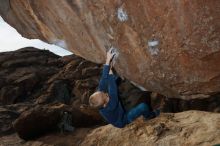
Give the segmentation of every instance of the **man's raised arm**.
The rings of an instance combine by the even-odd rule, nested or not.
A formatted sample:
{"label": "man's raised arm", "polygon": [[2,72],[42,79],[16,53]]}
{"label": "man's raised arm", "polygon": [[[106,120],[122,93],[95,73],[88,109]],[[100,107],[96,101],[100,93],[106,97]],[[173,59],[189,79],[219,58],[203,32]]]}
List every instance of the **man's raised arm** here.
{"label": "man's raised arm", "polygon": [[107,65],[105,64],[103,68],[101,78],[99,82],[98,90],[100,91],[107,92],[108,82],[108,77],[109,69],[109,65]]}
{"label": "man's raised arm", "polygon": [[114,56],[113,52],[112,54],[110,49],[107,53],[107,56],[106,61],[103,67],[101,78],[99,83],[98,90],[101,91],[107,92],[108,88],[108,78],[109,74],[110,66],[111,61]]}

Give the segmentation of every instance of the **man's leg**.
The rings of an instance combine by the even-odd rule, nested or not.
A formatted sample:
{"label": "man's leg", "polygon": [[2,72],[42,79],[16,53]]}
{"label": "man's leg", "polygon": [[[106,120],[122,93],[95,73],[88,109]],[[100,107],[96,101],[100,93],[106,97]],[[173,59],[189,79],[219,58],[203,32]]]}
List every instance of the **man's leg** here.
{"label": "man's leg", "polygon": [[148,117],[144,119],[147,120],[148,120],[156,117],[160,115],[160,109],[156,109],[152,111],[151,111]]}
{"label": "man's leg", "polygon": [[147,118],[149,117],[151,113],[149,109],[149,106],[145,103],[141,103],[139,104],[130,110],[127,114],[127,119],[129,123],[136,119],[137,118],[142,115],[146,118]]}

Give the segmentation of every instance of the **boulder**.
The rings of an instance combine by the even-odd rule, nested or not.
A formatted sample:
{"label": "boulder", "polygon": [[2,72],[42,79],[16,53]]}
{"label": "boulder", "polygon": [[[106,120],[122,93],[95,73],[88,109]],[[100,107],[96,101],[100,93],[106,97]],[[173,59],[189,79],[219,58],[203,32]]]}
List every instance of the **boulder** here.
{"label": "boulder", "polygon": [[16,120],[13,124],[15,131],[18,133],[19,137],[26,140],[38,136],[47,132],[53,130],[57,128],[57,125],[60,119],[60,113],[63,107],[64,106],[54,106],[50,108],[46,106],[36,106],[38,107],[33,107],[33,108],[27,111],[22,113]]}
{"label": "boulder", "polygon": [[59,59],[60,57],[52,53],[47,50],[42,50],[30,47],[20,49],[10,52],[4,52],[0,53],[0,104],[14,104],[20,102],[29,101],[36,98],[37,94],[41,94],[43,86],[48,79],[55,74],[59,72],[61,68],[66,64]]}
{"label": "boulder", "polygon": [[0,137],[2,136],[9,135],[15,132],[14,127],[13,129],[13,125],[12,123],[18,118],[20,114],[33,107],[34,105],[30,103],[20,103],[18,104],[14,104],[2,106],[0,106]]}
{"label": "boulder", "polygon": [[[64,0],[60,1],[48,0],[47,1],[41,0],[33,1],[29,0],[17,1],[6,0],[0,4],[0,14],[4,20],[14,27],[25,37],[33,39],[37,38],[42,40],[62,47],[88,60],[98,63],[104,63],[106,50],[112,45],[118,50],[119,54],[115,67],[120,76],[124,77],[149,91],[153,91],[169,97],[173,97],[185,99],[203,98],[220,91],[220,65],[219,61],[220,55],[220,48],[219,9],[220,1],[216,0],[208,1],[192,0],[173,1],[175,0],[157,1],[153,0],[141,1],[132,0],[126,1],[114,1],[110,0],[100,1],[95,0],[85,1]],[[4,64],[4,66],[10,66],[14,64],[21,64],[18,62]],[[150,48],[149,45],[158,45]]]}
{"label": "boulder", "polygon": [[4,135],[10,134],[14,132],[13,125],[12,127],[12,123],[19,115],[19,113],[15,111],[10,110],[6,108],[0,107],[0,137]]}
{"label": "boulder", "polygon": [[83,107],[79,108],[80,109],[73,107],[67,106],[63,104],[52,104],[48,105],[38,105],[29,110],[28,110],[24,112],[13,122],[13,126],[15,130],[18,134],[20,138],[27,140],[35,138],[40,136],[46,133],[56,131],[60,128],[58,126],[62,119],[62,113],[65,111],[69,112],[72,116],[72,126],[77,127],[88,127],[97,125],[102,123],[102,120],[100,116],[95,112],[92,109]]}

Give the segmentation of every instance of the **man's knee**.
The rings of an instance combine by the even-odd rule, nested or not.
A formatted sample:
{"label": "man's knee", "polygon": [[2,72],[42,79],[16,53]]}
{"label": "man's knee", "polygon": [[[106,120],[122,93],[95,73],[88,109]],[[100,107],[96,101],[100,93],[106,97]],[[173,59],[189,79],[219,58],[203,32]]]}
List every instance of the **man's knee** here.
{"label": "man's knee", "polygon": [[149,111],[149,106],[145,103],[141,103],[138,105],[138,109],[142,111]]}
{"label": "man's knee", "polygon": [[149,112],[149,108],[147,104],[145,103],[141,103],[139,104],[128,112],[127,117],[129,123],[132,122],[132,121],[140,116]]}

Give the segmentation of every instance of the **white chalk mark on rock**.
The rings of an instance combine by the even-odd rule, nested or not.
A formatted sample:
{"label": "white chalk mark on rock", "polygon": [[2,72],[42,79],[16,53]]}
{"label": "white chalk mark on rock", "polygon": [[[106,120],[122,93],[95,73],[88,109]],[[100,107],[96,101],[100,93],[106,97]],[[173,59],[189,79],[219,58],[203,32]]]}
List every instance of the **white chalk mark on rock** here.
{"label": "white chalk mark on rock", "polygon": [[119,20],[119,21],[123,22],[128,20],[128,16],[125,10],[121,9],[123,8],[122,7],[118,8],[117,12],[117,16]]}
{"label": "white chalk mark on rock", "polygon": [[155,40],[152,40],[148,41],[148,49],[151,55],[158,55],[159,51],[158,44],[159,46],[159,41]]}

